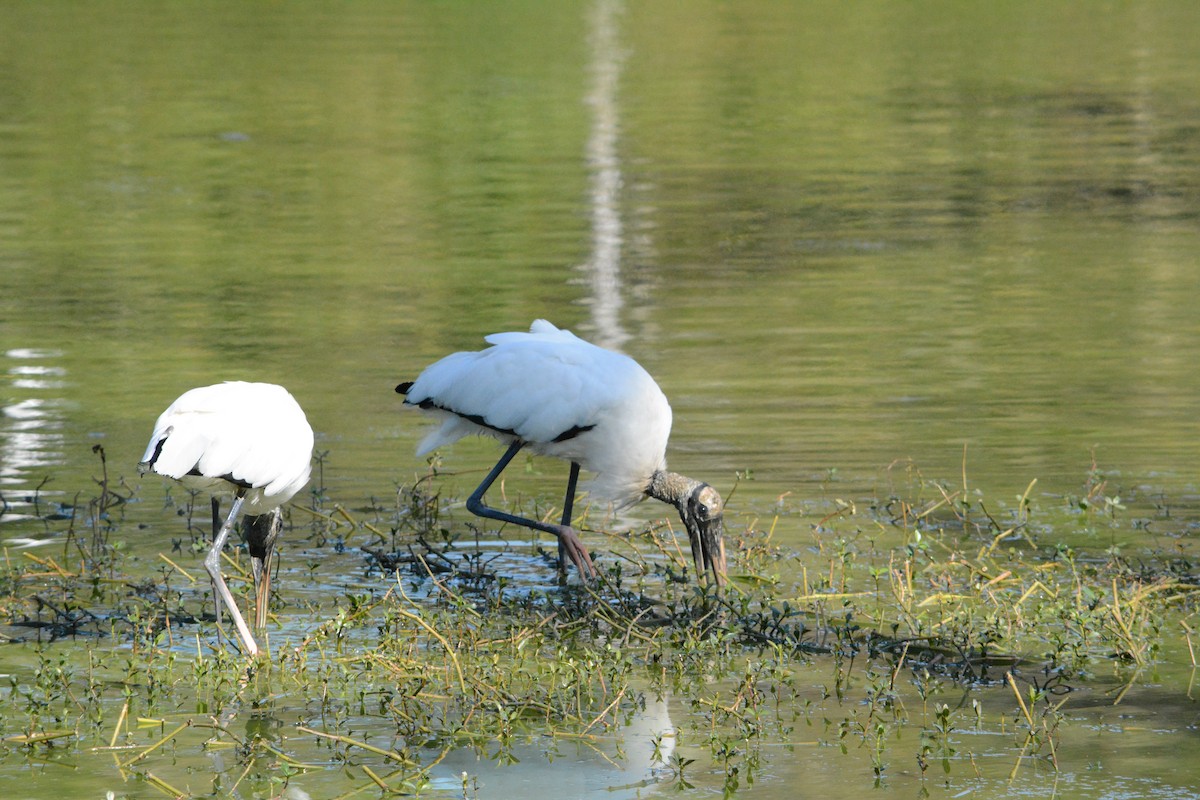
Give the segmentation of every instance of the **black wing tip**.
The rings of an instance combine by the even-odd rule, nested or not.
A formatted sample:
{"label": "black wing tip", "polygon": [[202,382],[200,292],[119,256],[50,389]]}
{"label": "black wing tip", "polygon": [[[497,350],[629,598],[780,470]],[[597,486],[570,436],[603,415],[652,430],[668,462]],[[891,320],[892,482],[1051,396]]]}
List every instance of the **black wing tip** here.
{"label": "black wing tip", "polygon": [[161,455],[164,446],[169,435],[163,436],[156,444],[153,453],[149,459],[138,464],[139,473],[143,474],[153,470],[157,461]]}
{"label": "black wing tip", "polygon": [[589,425],[575,426],[561,433],[552,440],[553,443],[561,443],[572,439],[595,428],[595,425]]}
{"label": "black wing tip", "polygon": [[407,382],[403,382],[396,386],[395,391],[400,394],[406,395],[410,392],[413,385],[412,380]]}

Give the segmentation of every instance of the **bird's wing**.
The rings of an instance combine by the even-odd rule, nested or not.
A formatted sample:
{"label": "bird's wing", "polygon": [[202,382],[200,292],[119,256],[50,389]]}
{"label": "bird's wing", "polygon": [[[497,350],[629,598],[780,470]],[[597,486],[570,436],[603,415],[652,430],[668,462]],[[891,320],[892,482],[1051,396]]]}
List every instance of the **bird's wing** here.
{"label": "bird's wing", "polygon": [[184,394],[160,416],[143,460],[157,473],[177,479],[190,474],[230,480],[235,483],[262,489],[266,496],[276,495],[294,486],[288,498],[307,481],[314,437],[302,410],[286,390],[269,384],[226,383],[192,390]]}
{"label": "bird's wing", "polygon": [[177,436],[173,421],[164,414],[159,420],[140,464],[141,469],[150,470],[167,477],[178,479],[192,471],[197,465],[204,451],[205,445],[204,439],[191,433],[182,433]]}
{"label": "bird's wing", "polygon": [[[157,421],[143,460],[145,467],[167,477],[178,479],[189,474],[199,472],[210,477],[221,477],[225,472],[210,472],[200,469],[201,462],[222,438],[222,419],[231,416],[225,412],[221,394],[215,391],[218,387],[201,387],[184,393],[161,414]],[[230,442],[235,434],[230,431]]]}
{"label": "bird's wing", "polygon": [[631,359],[584,342],[569,332],[560,330],[547,323],[535,323],[532,333],[502,333],[486,337],[494,346],[482,351],[454,353],[428,367],[410,387],[405,402],[456,415],[458,419],[448,419],[421,444],[422,453],[482,430],[512,435],[532,444],[548,444],[571,432],[595,424],[598,410],[610,405],[621,389],[620,372]]}

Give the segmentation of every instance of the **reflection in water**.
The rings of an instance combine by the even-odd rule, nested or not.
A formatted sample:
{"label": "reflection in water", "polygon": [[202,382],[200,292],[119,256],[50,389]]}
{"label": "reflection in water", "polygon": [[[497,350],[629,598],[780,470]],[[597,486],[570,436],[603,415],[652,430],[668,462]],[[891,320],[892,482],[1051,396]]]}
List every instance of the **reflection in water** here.
{"label": "reflection in water", "polygon": [[[293,388],[323,427],[330,500],[374,510],[422,468],[409,454],[417,432],[398,417],[388,380],[400,365],[463,347],[465,331],[496,330],[496,318],[526,322],[575,297],[589,297],[577,323],[589,340],[633,351],[668,392],[677,415],[671,459],[727,487],[742,474],[730,520],[778,548],[780,581],[830,565],[821,522],[829,510],[896,497],[916,502],[970,480],[971,506],[1019,518],[1017,499],[1035,477],[1031,535],[1105,560],[1106,548],[1178,547],[1186,564],[1199,526],[1200,410],[1199,224],[1197,2],[1113,3],[1085,19],[1081,4],[963,4],[931,21],[927,6],[867,1],[849,15],[833,4],[768,2],[685,4],[587,0],[560,4],[413,3],[315,4],[178,4],[170,14],[138,14],[133,4],[0,3],[6,43],[0,182],[0,348],[31,344],[67,350],[70,358],[0,350],[0,489],[10,502],[50,474],[57,489],[87,490],[88,435],[105,435],[113,462],[130,476],[157,399],[196,375],[218,380],[247,363]],[[831,798],[862,796],[872,765],[819,748],[781,752],[770,768],[776,785],[803,780]],[[166,540],[149,532],[181,526],[170,503],[142,502],[125,509],[132,580],[151,580]],[[1146,534],[1126,536],[1074,502],[1101,474]],[[320,549],[322,603],[367,585],[349,556]],[[1086,739],[1072,762],[1093,784],[1147,767],[1109,759]],[[1159,749],[1195,765],[1199,737],[1154,726]],[[496,570],[530,584],[548,576],[516,543],[525,571]],[[970,793],[972,769],[956,770],[934,794]],[[975,748],[982,763],[1012,756],[1011,737]],[[1119,738],[1145,762],[1155,743],[1126,729]],[[28,537],[62,526],[7,522],[0,532]],[[284,626],[306,632],[324,614],[288,613]],[[912,783],[894,775],[878,797],[911,796]],[[680,704],[674,718],[686,730],[706,721]],[[1174,663],[1191,664],[1176,628]],[[557,503],[547,483],[530,503]],[[25,370],[63,364],[69,377]],[[561,474],[552,464],[529,463],[531,473]],[[141,484],[142,497],[157,501],[162,486]],[[445,497],[471,489],[464,474]],[[22,782],[29,765],[4,766]],[[591,512],[594,527],[620,528]],[[1055,524],[1064,505],[1078,518]]]}
{"label": "reflection in water", "polygon": [[629,726],[619,731],[613,742],[598,741],[589,743],[551,742],[546,745],[528,744],[512,748],[512,753],[519,761],[512,766],[501,766],[493,761],[477,757],[473,751],[464,749],[450,754],[434,768],[433,788],[462,792],[465,780],[471,788],[477,788],[479,797],[521,797],[553,785],[555,797],[582,797],[602,794],[613,800],[648,796],[663,779],[663,770],[669,763],[675,747],[675,731],[666,700],[648,698],[645,710],[633,719]]}
{"label": "reflection in water", "polygon": [[[33,395],[12,400],[0,410],[0,492],[4,493],[6,506],[3,521],[25,518],[23,514],[12,512],[32,503],[24,498],[33,495],[37,489],[29,481],[43,477],[35,473],[64,464],[64,445],[62,401],[57,398]],[[12,349],[5,352],[5,359],[17,362],[8,367],[9,385],[14,395],[45,392],[62,388],[65,370],[60,367],[37,363],[62,356],[60,351],[27,349]]]}
{"label": "reflection in water", "polygon": [[619,206],[622,177],[617,151],[618,123],[617,92],[621,63],[618,40],[617,17],[620,11],[619,0],[597,0],[591,15],[592,87],[587,99],[591,112],[591,132],[587,145],[588,162],[591,172],[592,248],[590,261],[581,268],[588,274],[590,293],[588,300],[596,333],[592,338],[600,346],[618,350],[629,337],[619,320],[622,306],[620,265],[623,232]]}

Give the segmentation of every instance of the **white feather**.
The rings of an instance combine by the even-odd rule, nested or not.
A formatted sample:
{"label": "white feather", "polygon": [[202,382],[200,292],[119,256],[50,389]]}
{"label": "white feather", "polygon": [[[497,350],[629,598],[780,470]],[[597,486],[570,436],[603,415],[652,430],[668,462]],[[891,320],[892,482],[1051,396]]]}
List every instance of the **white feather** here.
{"label": "white feather", "polygon": [[313,434],[301,407],[283,387],[262,383],[228,382],[186,391],[159,416],[142,462],[155,472],[194,488],[215,491],[233,481],[249,485],[244,505],[246,514],[262,514],[283,504],[303,488],[310,476]]}
{"label": "white feather", "polygon": [[[407,391],[407,405],[433,404],[426,411],[443,422],[419,444],[418,455],[452,443],[469,434],[491,435],[503,441],[522,440],[535,452],[577,462],[596,476],[588,485],[593,494],[624,505],[642,499],[653,473],[666,468],[665,454],[673,417],[668,401],[651,376],[633,358],[595,346],[544,320],[536,320],[528,332],[507,332],[487,335],[488,349],[452,354],[426,368]],[[559,442],[554,440],[580,428],[590,429]]]}

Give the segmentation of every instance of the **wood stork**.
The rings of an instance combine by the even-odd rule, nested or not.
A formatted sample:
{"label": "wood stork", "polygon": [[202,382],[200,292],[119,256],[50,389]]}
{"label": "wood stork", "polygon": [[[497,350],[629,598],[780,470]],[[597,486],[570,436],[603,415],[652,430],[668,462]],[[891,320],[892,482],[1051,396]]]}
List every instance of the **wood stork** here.
{"label": "wood stork", "polygon": [[[675,506],[687,531],[697,572],[710,574],[719,587],[727,577],[723,538],[723,501],[712,486],[666,470],[665,454],[672,421],[670,404],[652,377],[633,358],[593,345],[544,320],[536,320],[528,332],[495,333],[484,338],[492,346],[484,350],[453,353],[426,368],[415,381],[402,383],[395,390],[407,396],[404,402],[441,420],[441,425],[428,434],[418,447],[418,456],[472,434],[490,435],[508,444],[508,449],[467,501],[467,508],[477,515],[547,532],[558,538],[560,575],[565,571],[565,554],[586,578],[596,573],[588,552],[570,522],[580,467],[596,474],[589,487],[593,495],[626,507],[648,496]],[[526,447],[538,454],[562,458],[571,464],[560,525],[527,519],[489,508],[483,501],[485,493],[517,453]]]}
{"label": "wood stork", "polygon": [[[220,555],[226,540],[241,514],[246,514],[243,529],[249,548],[256,591],[256,630],[265,627],[269,602],[271,560],[281,525],[279,507],[293,497],[309,480],[314,437],[304,413],[292,395],[281,386],[263,383],[229,382],[188,390],[166,409],[157,421],[139,468],[142,473],[149,471],[177,480],[186,487],[213,492],[214,540],[204,562],[213,583],[217,620],[220,624],[222,603],[227,607],[245,651],[254,656],[259,650],[220,572]],[[231,490],[235,496],[228,515],[218,530],[218,500],[215,493]]]}

